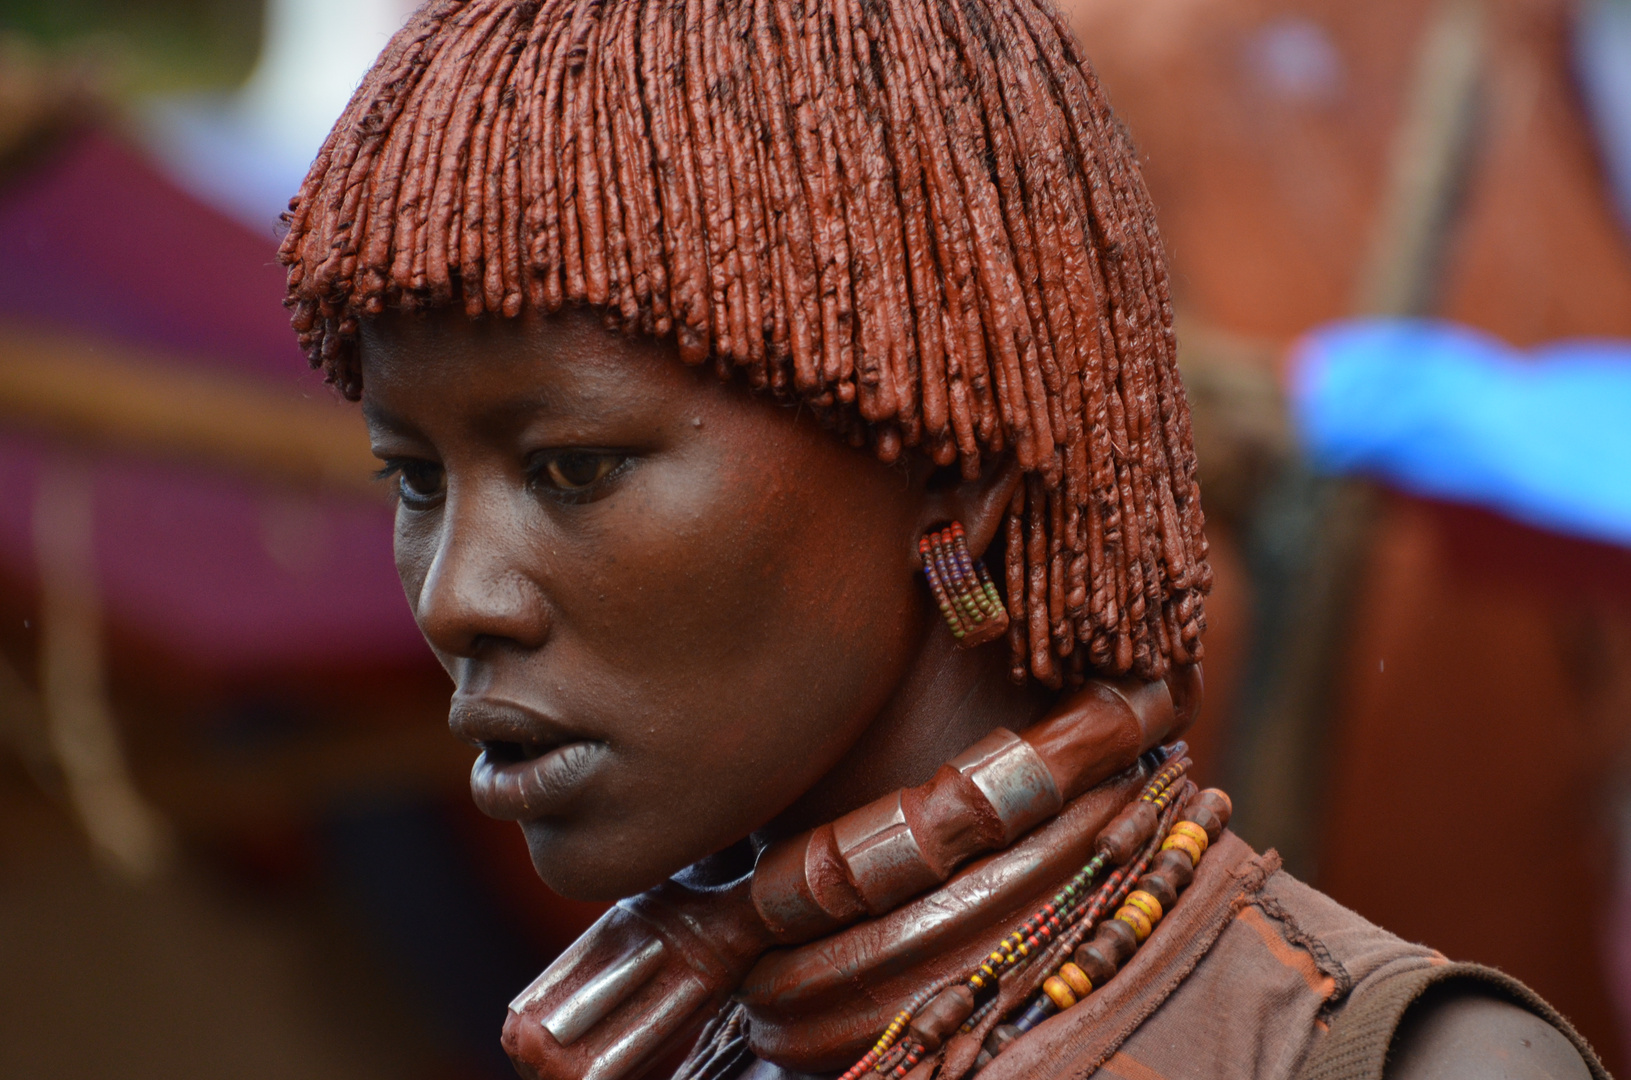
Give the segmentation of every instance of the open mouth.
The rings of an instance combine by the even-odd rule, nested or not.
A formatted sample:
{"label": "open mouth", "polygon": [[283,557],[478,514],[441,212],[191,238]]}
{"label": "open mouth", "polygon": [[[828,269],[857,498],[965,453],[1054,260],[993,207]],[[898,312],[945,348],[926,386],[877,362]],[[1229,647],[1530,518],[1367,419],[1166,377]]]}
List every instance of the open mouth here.
{"label": "open mouth", "polygon": [[561,744],[557,743],[529,742],[517,742],[490,740],[480,744],[485,755],[496,765],[511,765],[534,760],[543,756]]}
{"label": "open mouth", "polygon": [[470,780],[473,799],[484,813],[499,819],[522,821],[561,814],[580,791],[607,749],[605,744],[569,731],[563,723],[509,703],[479,699],[456,698],[449,719],[454,732],[482,749],[473,767]]}
{"label": "open mouth", "polygon": [[605,750],[604,744],[588,741],[575,741],[554,745],[506,742],[483,743],[482,752],[472,767],[471,788],[474,801],[485,814],[504,820],[524,821],[561,814],[579,792]]}

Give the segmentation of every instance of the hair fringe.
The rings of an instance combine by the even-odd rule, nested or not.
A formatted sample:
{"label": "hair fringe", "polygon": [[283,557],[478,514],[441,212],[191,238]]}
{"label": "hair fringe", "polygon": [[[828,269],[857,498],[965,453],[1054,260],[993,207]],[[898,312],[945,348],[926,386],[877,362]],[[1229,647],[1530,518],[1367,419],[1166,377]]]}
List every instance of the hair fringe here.
{"label": "hair fringe", "polygon": [[359,397],[358,321],[390,310],[460,305],[470,318],[593,305],[621,332],[675,337],[681,358],[814,408],[842,436],[892,462],[909,446],[972,479],[993,456],[1012,452],[1025,474],[1003,528],[1013,674],[1060,688],[1099,673],[1153,678],[1202,656],[1203,597],[1211,587],[1187,401],[1178,375],[1166,263],[1135,154],[1059,13],[1040,0],[430,0],[396,36],[352,98],[290,206],[280,258],[288,268],[288,304],[303,349],[345,396]]}

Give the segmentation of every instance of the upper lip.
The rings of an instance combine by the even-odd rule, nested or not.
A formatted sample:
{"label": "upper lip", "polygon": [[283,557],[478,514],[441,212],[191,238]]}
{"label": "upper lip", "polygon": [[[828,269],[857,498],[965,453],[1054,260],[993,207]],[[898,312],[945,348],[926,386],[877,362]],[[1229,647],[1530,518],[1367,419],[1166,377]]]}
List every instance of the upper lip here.
{"label": "upper lip", "polygon": [[516,703],[488,698],[463,698],[455,695],[449,713],[449,727],[457,737],[484,748],[507,745],[520,748],[527,757],[540,755],[565,744],[581,741],[584,737],[553,718]]}

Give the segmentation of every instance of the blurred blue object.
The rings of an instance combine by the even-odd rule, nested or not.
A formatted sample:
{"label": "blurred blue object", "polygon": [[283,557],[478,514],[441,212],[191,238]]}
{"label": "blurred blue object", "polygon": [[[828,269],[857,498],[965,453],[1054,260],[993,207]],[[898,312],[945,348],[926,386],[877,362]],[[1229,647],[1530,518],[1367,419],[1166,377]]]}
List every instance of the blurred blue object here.
{"label": "blurred blue object", "polygon": [[1347,72],[1343,58],[1328,30],[1318,21],[1289,14],[1271,19],[1254,30],[1244,43],[1244,53],[1247,69],[1254,81],[1277,97],[1291,102],[1320,104],[1329,103],[1341,97],[1347,83]]}
{"label": "blurred blue object", "polygon": [[1623,224],[1631,230],[1631,0],[1584,0],[1576,17],[1574,49],[1577,74]]}
{"label": "blurred blue object", "polygon": [[1526,353],[1466,327],[1441,322],[1374,320],[1333,324],[1307,337],[1296,350],[1291,381],[1292,411],[1303,447],[1316,469],[1332,473],[1373,475],[1407,491],[1443,500],[1480,505],[1558,532],[1631,546],[1631,341],[1583,340],[1552,344]]}

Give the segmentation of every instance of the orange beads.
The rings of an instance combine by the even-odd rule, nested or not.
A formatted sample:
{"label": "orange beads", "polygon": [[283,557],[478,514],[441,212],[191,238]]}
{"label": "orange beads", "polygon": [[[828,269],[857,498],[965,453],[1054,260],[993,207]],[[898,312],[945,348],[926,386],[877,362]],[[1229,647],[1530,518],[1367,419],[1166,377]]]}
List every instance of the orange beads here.
{"label": "orange beads", "polygon": [[1203,853],[1203,848],[1190,837],[1182,834],[1173,833],[1163,841],[1162,850],[1177,850],[1182,851],[1189,856],[1192,866],[1199,863]]}
{"label": "orange beads", "polygon": [[1125,923],[1133,929],[1137,939],[1140,943],[1147,939],[1153,930],[1153,923],[1143,911],[1136,907],[1128,905],[1121,908],[1115,915],[1115,919]]}
{"label": "orange beads", "polygon": [[1066,962],[1058,972],[1058,977],[1066,983],[1078,1000],[1085,997],[1092,992],[1093,984],[1086,974],[1079,966],[1072,962]]}
{"label": "orange beads", "polygon": [[1160,903],[1152,894],[1145,890],[1139,889],[1130,893],[1126,900],[1127,904],[1136,907],[1143,912],[1152,924],[1159,922],[1163,914],[1163,909]]}
{"label": "orange beads", "polygon": [[1188,821],[1179,821],[1172,826],[1170,834],[1186,836],[1195,841],[1203,854],[1209,845],[1210,841],[1206,830],[1198,824]]}
{"label": "orange beads", "polygon": [[1076,1004],[1077,999],[1069,985],[1061,977],[1053,976],[1045,980],[1043,984],[1043,990],[1051,1001],[1061,1010],[1067,1009]]}

